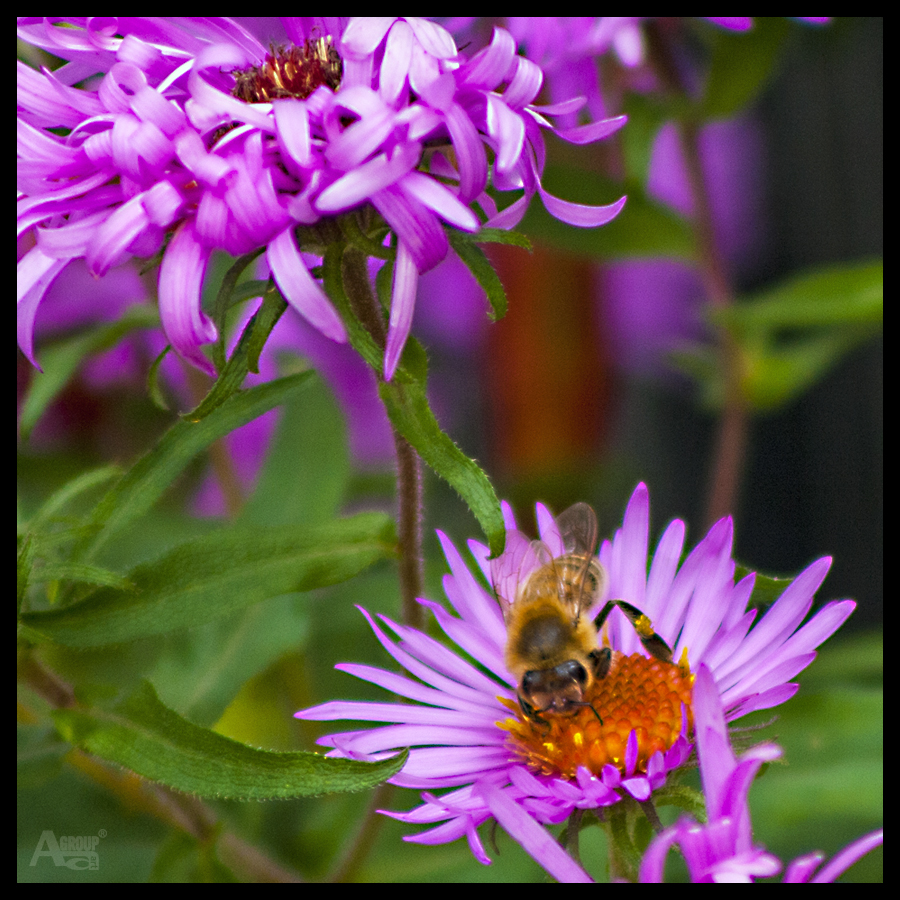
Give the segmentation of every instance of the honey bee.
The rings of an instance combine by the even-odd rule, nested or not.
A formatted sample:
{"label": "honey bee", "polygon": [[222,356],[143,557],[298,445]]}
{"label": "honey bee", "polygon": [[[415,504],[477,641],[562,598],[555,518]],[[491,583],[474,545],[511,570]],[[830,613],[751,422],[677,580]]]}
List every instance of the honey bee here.
{"label": "honey bee", "polygon": [[[557,519],[565,553],[555,558],[545,543],[533,540],[523,560],[519,560],[519,569],[530,573],[519,579],[514,599],[502,598],[507,629],[505,660],[507,668],[517,679],[519,705],[527,719],[545,724],[544,713],[569,715],[584,707],[593,707],[584,698],[589,686],[609,672],[612,655],[610,648],[598,646],[598,632],[614,608],[620,608],[633,625],[645,649],[658,659],[671,662],[671,649],[653,630],[650,620],[634,606],[620,599],[609,600],[594,619],[587,614],[603,597],[607,588],[607,575],[595,554],[598,532],[596,514],[587,504],[578,503],[561,514]],[[495,585],[511,582],[501,556],[493,570]]]}

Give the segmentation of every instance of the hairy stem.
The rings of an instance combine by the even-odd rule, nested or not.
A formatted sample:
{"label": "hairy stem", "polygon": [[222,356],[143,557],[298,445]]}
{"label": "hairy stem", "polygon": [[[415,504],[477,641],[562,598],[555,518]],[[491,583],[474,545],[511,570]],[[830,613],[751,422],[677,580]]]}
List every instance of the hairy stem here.
{"label": "hairy stem", "polygon": [[[423,590],[422,533],[422,512],[423,504],[421,459],[405,438],[394,429],[394,436],[397,471],[399,565],[402,615],[404,623],[417,627],[423,624],[422,608],[417,601]],[[365,255],[354,247],[347,247],[343,257],[343,269],[344,287],[355,314],[382,350],[386,346],[387,331],[383,313],[371,287]]]}

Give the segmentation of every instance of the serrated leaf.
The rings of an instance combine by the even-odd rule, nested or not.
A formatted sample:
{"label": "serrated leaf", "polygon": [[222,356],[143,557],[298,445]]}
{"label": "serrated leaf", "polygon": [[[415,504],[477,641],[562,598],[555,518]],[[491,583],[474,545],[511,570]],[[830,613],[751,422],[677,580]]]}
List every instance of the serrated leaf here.
{"label": "serrated leaf", "polygon": [[476,244],[469,240],[462,239],[462,233],[451,229],[448,233],[452,247],[471,273],[485,293],[491,306],[491,320],[496,321],[504,317],[507,310],[507,297],[501,281],[494,268],[483,251]]}
{"label": "serrated leaf", "polygon": [[312,373],[307,371],[292,375],[248,389],[231,397],[199,422],[181,421],[172,426],[155,447],[135,464],[95,507],[88,524],[92,531],[92,540],[84,542],[76,551],[81,560],[88,560],[116,533],[148,510],[171,485],[176,477],[196,455],[218,439],[282,403],[296,391],[301,389]]}
{"label": "serrated leaf", "polygon": [[343,581],[394,552],[396,540],[390,518],[380,513],[368,513],[320,526],[231,526],[178,546],[159,559],[136,567],[127,576],[133,589],[102,588],[86,598],[61,609],[23,614],[21,621],[34,634],[68,646],[84,648],[118,643],[178,630],[215,619],[274,596],[294,591],[306,591]]}
{"label": "serrated leaf", "polygon": [[26,392],[20,417],[20,429],[23,439],[27,439],[34,426],[47,407],[66,386],[76,371],[88,357],[112,347],[131,331],[158,326],[159,318],[156,310],[146,306],[132,306],[118,320],[95,327],[89,331],[66,339],[41,350],[41,360],[43,372],[35,374]]}
{"label": "serrated leaf", "polygon": [[493,556],[503,551],[505,532],[499,501],[487,476],[474,461],[465,455],[441,429],[428,404],[423,383],[405,381],[399,371],[392,382],[379,384],[379,391],[393,426],[411,444],[426,463],[458,492],[478,520],[487,539]]}
{"label": "serrated leaf", "polygon": [[406,753],[375,763],[332,758],[309,752],[274,752],[251,747],[191,723],[161,703],[151,685],[145,682],[132,696],[109,711],[66,709],[53,712],[57,727],[64,738],[99,757],[127,768],[144,777],[178,790],[204,797],[261,800],[314,796],[326,793],[364,790],[385,781],[401,769],[406,759]]}
{"label": "serrated leaf", "polygon": [[258,364],[259,356],[269,335],[287,307],[287,303],[276,289],[266,293],[258,310],[249,319],[234,350],[222,369],[215,383],[207,395],[195,409],[183,415],[184,420],[196,421],[203,419],[241,388],[247,375],[251,371],[258,372]]}
{"label": "serrated leaf", "polygon": [[405,438],[427,464],[460,494],[480,523],[494,555],[502,552],[505,533],[499,501],[488,478],[475,462],[466,456],[440,428],[428,404],[426,392],[426,360],[424,351],[415,339],[409,338],[391,383],[383,381],[383,353],[353,313],[343,282],[341,247],[333,247],[326,252],[324,284],[329,296],[343,317],[351,343],[373,370],[379,383],[379,392],[393,427]]}

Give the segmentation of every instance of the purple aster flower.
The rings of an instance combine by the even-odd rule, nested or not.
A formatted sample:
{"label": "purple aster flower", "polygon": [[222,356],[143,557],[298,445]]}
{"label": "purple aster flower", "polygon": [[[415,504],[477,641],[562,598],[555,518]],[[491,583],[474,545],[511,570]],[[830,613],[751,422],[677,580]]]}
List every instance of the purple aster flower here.
{"label": "purple aster flower", "polygon": [[[774,876],[782,869],[781,862],[762,847],[753,845],[748,796],[749,789],[761,765],[781,755],[781,749],[773,744],[763,744],[753,748],[737,759],[730,746],[722,704],[714,676],[706,665],[701,665],[697,673],[693,703],[696,739],[702,783],[708,817],[705,825],[686,816],[660,834],[650,845],[641,863],[640,882],[662,882],[666,854],[675,843],[679,846],[686,861],[692,883],[749,883],[760,877]],[[814,871],[822,859],[822,854],[811,854],[791,862],[784,879],[785,883],[831,882],[870,850],[883,843],[883,831],[877,831],[852,843],[815,875]]]}
{"label": "purple aster flower", "polygon": [[[330,240],[317,226],[353,211],[374,208],[396,238],[396,255],[384,367],[385,377],[393,375],[410,327],[418,277],[446,256],[449,245],[443,225],[476,232],[482,223],[507,228],[516,224],[536,192],[555,217],[589,228],[609,221],[621,208],[625,198],[607,207],[589,207],[552,198],[540,186],[545,154],[541,130],[553,128],[546,116],[578,109],[581,99],[543,109],[533,105],[543,82],[539,67],[518,55],[510,33],[497,29],[489,45],[466,60],[443,27],[421,19],[283,19],[288,44],[268,50],[237,22],[222,18],[28,18],[19,19],[19,38],[68,61],[55,71],[18,68],[18,233],[33,233],[37,244],[20,260],[18,276],[18,340],[33,363],[33,318],[48,286],[71,259],[84,258],[95,277],[133,256],[148,257],[163,251],[159,277],[160,312],[167,336],[180,355],[209,372],[212,367],[199,348],[216,337],[216,328],[201,309],[201,289],[211,253],[221,249],[235,256],[263,250],[275,281],[288,302],[330,339],[345,341],[344,324],[310,270],[313,264],[298,244],[297,229],[303,227],[306,243],[320,248]],[[620,117],[556,132],[568,142],[589,143],[613,133],[625,120]],[[486,191],[487,187],[519,196],[503,210]],[[382,242],[385,231],[372,227],[368,236]]]}
{"label": "purple aster flower", "polygon": [[[332,734],[320,740],[338,756],[376,760],[403,747],[412,747],[407,764],[392,782],[422,791],[422,805],[406,813],[387,813],[403,821],[433,827],[407,840],[437,845],[466,835],[475,857],[489,862],[476,830],[487,819],[494,817],[559,880],[585,880],[586,874],[537,826],[561,822],[577,809],[602,809],[628,797],[645,802],[688,757],[693,744],[692,673],[704,664],[710,671],[727,720],[784,702],[798,689],[788,681],[814,659],[816,647],[840,626],[855,606],[850,600],[829,603],[801,628],[831,561],[823,558],[802,572],[753,628],[756,611],[746,609],[756,576],[749,575],[735,584],[731,519],[719,521],[679,567],[686,526],[677,519],[668,526],[648,564],[649,497],[645,485],[638,485],[628,505],[622,528],[600,547],[599,557],[608,577],[608,597],[626,600],[650,617],[653,627],[674,651],[674,664],[649,658],[628,618],[615,608],[601,631],[600,644],[612,650],[611,668],[570,715],[544,714],[542,722],[524,715],[516,699],[518,684],[505,666],[506,624],[496,596],[516,597],[516,583],[541,564],[528,539],[517,530],[510,509],[504,506],[508,530],[505,553],[491,565],[488,548],[472,541],[469,546],[493,592],[472,574],[451,542],[438,533],[452,573],[444,577],[444,588],[455,615],[436,602],[423,600],[447,636],[469,659],[429,636],[381,617],[396,641],[364,611],[380,642],[409,675],[400,675],[368,666],[345,664],[339,668],[414,702],[405,704],[335,701],[296,714],[303,719],[384,722],[385,726]],[[566,552],[557,522],[543,506],[537,506],[539,535],[553,557]]]}

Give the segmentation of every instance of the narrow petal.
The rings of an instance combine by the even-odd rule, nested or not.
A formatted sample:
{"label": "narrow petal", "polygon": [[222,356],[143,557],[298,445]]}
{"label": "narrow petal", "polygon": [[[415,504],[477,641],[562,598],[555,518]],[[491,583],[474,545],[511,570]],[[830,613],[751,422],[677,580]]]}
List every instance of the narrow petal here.
{"label": "narrow petal", "polygon": [[210,251],[197,242],[192,223],[187,223],[178,229],[168,246],[159,272],[159,305],[162,322],[167,336],[176,352],[210,375],[216,374],[214,367],[200,350],[202,344],[214,341],[217,335],[216,327],[201,310],[201,290]]}
{"label": "narrow petal", "polygon": [[324,291],[312,277],[294,240],[293,229],[289,228],[269,243],[266,256],[271,271],[285,299],[308,321],[329,338],[340,343],[346,342],[347,337],[343,322]]}
{"label": "narrow petal", "polygon": [[57,259],[47,256],[38,248],[33,248],[17,263],[17,342],[24,355],[35,367],[39,368],[34,356],[34,322],[38,307],[47,290],[62,270],[69,263],[69,259]]}
{"label": "narrow petal", "polygon": [[405,244],[399,243],[393,276],[393,285],[384,368],[384,376],[387,381],[391,380],[398,364],[411,327],[418,281],[418,272],[411,253],[407,249]]}
{"label": "narrow petal", "polygon": [[495,785],[483,781],[476,784],[476,790],[480,791],[495,818],[513,838],[523,846],[530,855],[560,883],[594,883],[587,874],[559,845],[543,826],[539,824],[500,788]]}

